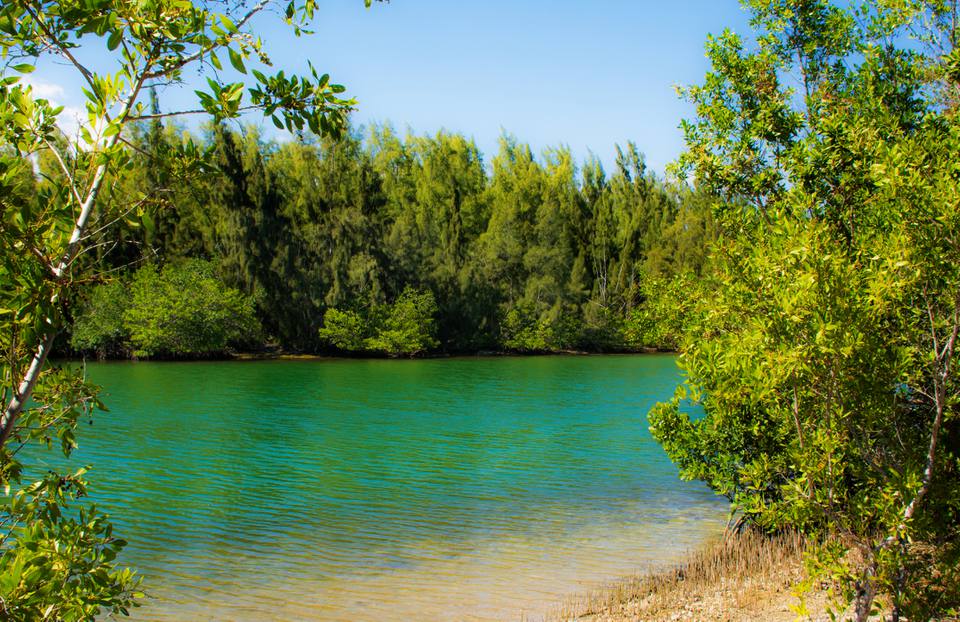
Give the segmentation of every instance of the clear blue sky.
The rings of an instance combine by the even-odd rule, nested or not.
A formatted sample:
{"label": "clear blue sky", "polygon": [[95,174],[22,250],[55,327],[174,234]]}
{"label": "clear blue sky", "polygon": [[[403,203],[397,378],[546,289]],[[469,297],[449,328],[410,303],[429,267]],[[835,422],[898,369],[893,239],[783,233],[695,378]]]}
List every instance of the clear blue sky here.
{"label": "clear blue sky", "polygon": [[[275,19],[263,19],[256,25],[277,67],[304,68],[308,58],[360,101],[355,123],[391,122],[397,130],[433,133],[442,128],[473,137],[489,161],[496,154],[498,137],[505,131],[530,144],[537,153],[547,146],[568,145],[580,161],[593,152],[608,166],[613,160],[614,144],[634,140],[645,154],[652,169],[659,171],[681,151],[682,141],[677,125],[691,108],[676,97],[673,86],[701,81],[705,72],[704,43],[708,33],[718,33],[727,27],[746,33],[746,15],[736,0],[685,0],[670,2],[642,0],[476,0],[472,2],[431,0],[395,0],[364,9],[362,0],[322,0],[314,35],[297,40]],[[35,74],[35,81],[54,83],[61,104],[80,106],[76,82],[61,68],[47,65]],[[184,95],[170,92],[161,94],[162,102],[171,106]]]}

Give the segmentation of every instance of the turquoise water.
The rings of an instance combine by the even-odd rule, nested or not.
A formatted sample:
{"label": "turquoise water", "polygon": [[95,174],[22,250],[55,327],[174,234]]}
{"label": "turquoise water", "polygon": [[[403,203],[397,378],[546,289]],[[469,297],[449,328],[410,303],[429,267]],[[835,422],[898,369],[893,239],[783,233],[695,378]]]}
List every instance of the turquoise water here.
{"label": "turquoise water", "polygon": [[123,558],[145,575],[151,599],[134,617],[143,620],[397,620],[514,619],[539,613],[569,593],[583,591],[615,577],[671,561],[722,527],[725,509],[702,485],[683,482],[647,430],[646,412],[653,403],[671,395],[679,377],[672,356],[486,358],[410,361],[354,360],[94,364],[87,367],[89,378],[103,386],[110,412],[98,416],[92,429],[82,429],[75,462],[90,465],[93,497],[114,519],[118,532],[131,542]]}

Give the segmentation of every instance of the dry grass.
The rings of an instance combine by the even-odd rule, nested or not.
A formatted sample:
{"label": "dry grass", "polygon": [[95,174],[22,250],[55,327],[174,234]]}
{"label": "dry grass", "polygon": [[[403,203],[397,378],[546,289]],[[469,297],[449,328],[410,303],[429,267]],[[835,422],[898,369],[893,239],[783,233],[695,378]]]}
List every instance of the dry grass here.
{"label": "dry grass", "polygon": [[[750,531],[725,539],[691,554],[684,563],[660,572],[628,578],[586,595],[571,599],[546,617],[548,621],[606,622],[637,621],[671,621],[688,620],[733,622],[756,620],[793,622],[798,616],[790,607],[799,603],[791,588],[804,577],[802,560],[806,545],[802,537],[796,534],[768,537]],[[814,613],[813,620],[826,619],[822,614],[826,602],[823,594],[807,595],[806,605]]]}

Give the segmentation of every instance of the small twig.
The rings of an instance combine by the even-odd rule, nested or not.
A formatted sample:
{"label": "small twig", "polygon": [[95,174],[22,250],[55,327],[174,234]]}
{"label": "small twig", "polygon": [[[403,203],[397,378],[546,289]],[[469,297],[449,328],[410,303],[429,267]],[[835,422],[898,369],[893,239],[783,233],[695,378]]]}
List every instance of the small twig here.
{"label": "small twig", "polygon": [[147,202],[148,198],[143,198],[136,202],[114,219],[92,231],[84,235],[81,239],[82,242],[100,233],[111,226],[116,223]]}
{"label": "small twig", "polygon": [[82,200],[77,189],[75,180],[58,150],[44,137],[44,142],[49,150],[54,154],[55,158],[58,163],[61,170],[66,177],[69,183],[69,188],[73,197],[78,205],[82,204]]}
{"label": "small twig", "polygon": [[61,277],[57,273],[47,257],[34,245],[30,243],[29,248],[30,252],[35,255],[52,278],[56,280]]}
{"label": "small twig", "polygon": [[50,42],[49,45],[51,49],[55,49],[73,64],[83,76],[87,83],[93,88],[94,84],[92,73],[86,67],[80,63],[67,47],[60,43],[59,38],[53,34],[44,20],[31,8],[29,3],[25,2],[22,5],[32,18],[39,26]]}
{"label": "small twig", "polygon": [[[181,69],[185,66],[201,58],[207,54],[219,48],[224,46],[224,42],[215,42],[207,46],[202,47],[194,53],[188,56],[183,58],[175,64],[158,71],[150,72],[144,74],[145,80],[150,80],[167,76]],[[257,4],[246,13],[243,18],[236,22],[236,28],[241,28],[255,15],[265,8],[269,4],[269,0],[260,0]]]}
{"label": "small twig", "polygon": [[[151,120],[156,120],[173,117],[200,114],[209,114],[209,111],[202,109],[192,109],[163,113],[147,114],[129,117],[128,120],[136,122]],[[245,112],[262,108],[258,105],[248,105],[237,108],[237,112]]]}

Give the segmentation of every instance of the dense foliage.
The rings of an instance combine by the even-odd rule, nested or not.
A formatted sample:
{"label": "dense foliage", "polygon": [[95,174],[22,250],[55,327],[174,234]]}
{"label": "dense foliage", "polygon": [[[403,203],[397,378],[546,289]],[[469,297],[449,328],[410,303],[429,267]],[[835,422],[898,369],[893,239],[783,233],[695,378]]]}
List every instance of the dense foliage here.
{"label": "dense foliage", "polygon": [[[960,426],[954,355],[960,323],[960,124],[956,115],[960,83],[956,3],[903,0],[852,7],[821,0],[750,0],[756,39],[751,42],[729,32],[710,40],[707,52],[713,68],[702,85],[685,90],[698,115],[684,125],[688,149],[680,164],[707,190],[720,196],[714,270],[703,280],[682,345],[687,382],[675,401],[661,405],[651,414],[652,430],[687,478],[699,478],[732,500],[744,519],[772,530],[797,527],[822,539],[824,546],[810,561],[816,575],[837,582],[836,609],[863,621],[881,604],[897,618],[930,619],[960,606]],[[685,396],[703,405],[705,417],[687,414]]]}
{"label": "dense foliage", "polygon": [[320,336],[342,350],[350,352],[368,352],[385,354],[391,356],[413,356],[436,347],[438,343],[435,337],[436,329],[434,318],[438,311],[436,302],[431,292],[419,292],[407,287],[392,305],[378,305],[359,311],[341,311],[335,308],[329,308],[324,315],[324,326],[320,331]]}
{"label": "dense foliage", "polygon": [[161,270],[149,264],[138,269],[127,282],[115,280],[100,285],[92,290],[87,306],[75,322],[71,343],[79,351],[92,351],[102,358],[117,353],[129,353],[137,357],[164,356],[211,356],[225,353],[229,347],[256,344],[259,338],[259,327],[253,314],[252,300],[244,297],[237,290],[227,287],[216,277],[210,262],[194,259],[164,266]]}
{"label": "dense foliage", "polygon": [[71,346],[79,352],[94,353],[98,358],[117,357],[124,356],[128,353],[129,329],[124,323],[124,315],[130,303],[127,284],[118,279],[98,285],[90,290],[82,313],[74,320]]}
{"label": "dense foliage", "polygon": [[[474,144],[459,135],[411,136],[401,141],[388,126],[327,141],[263,142],[253,129],[239,134],[217,125],[202,138],[154,123],[136,134],[139,148],[130,168],[115,178],[112,200],[127,204],[149,180],[176,176],[162,155],[189,142],[208,152],[215,167],[188,187],[171,187],[149,227],[127,227],[119,233],[123,243],[111,246],[96,259],[104,270],[117,270],[146,261],[161,264],[193,257],[209,258],[227,286],[239,289],[254,305],[266,337],[289,351],[340,351],[405,355],[435,351],[507,350],[537,352],[581,349],[599,351],[675,345],[673,337],[654,330],[662,314],[653,311],[677,275],[697,276],[704,267],[706,242],[714,235],[708,200],[701,195],[662,182],[649,173],[633,144],[618,154],[616,169],[609,178],[595,160],[578,169],[567,150],[549,150],[539,162],[527,147],[507,137],[488,168]],[[109,327],[114,310],[98,301],[95,290],[75,328],[74,346],[85,347],[89,325]],[[392,316],[411,303],[410,292],[424,295],[403,321]],[[397,327],[404,322],[423,323],[419,330]]]}

